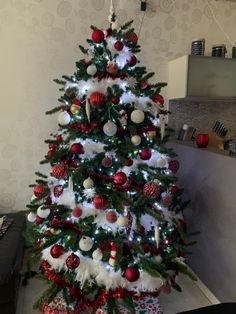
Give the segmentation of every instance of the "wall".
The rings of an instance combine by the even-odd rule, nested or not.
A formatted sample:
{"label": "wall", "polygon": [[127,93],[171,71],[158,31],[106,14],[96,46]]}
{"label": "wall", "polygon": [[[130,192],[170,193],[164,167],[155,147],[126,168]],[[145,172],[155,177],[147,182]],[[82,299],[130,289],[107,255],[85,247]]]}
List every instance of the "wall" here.
{"label": "wall", "polygon": [[236,222],[236,214],[235,210],[236,198],[235,189],[236,167],[236,159],[231,157],[210,152],[204,149],[200,149],[178,144],[170,143],[171,147],[177,152],[181,166],[178,173],[180,186],[185,187],[185,198],[191,200],[190,206],[186,210],[185,215],[188,225],[190,231],[200,231],[199,235],[193,238],[199,242],[190,250],[194,253],[187,259],[190,265],[201,279],[220,301],[225,302],[235,302],[236,290],[235,284],[236,278],[235,266],[236,264],[236,255],[235,246],[236,232],[235,228]]}
{"label": "wall", "polygon": [[[77,47],[78,43],[85,44],[85,38],[91,36],[89,27],[92,23],[102,27],[108,27],[107,19],[110,0],[0,0],[0,36],[1,40],[0,59],[1,112],[0,119],[0,187],[1,191],[0,196],[1,211],[16,210],[24,209],[25,204],[31,196],[31,192],[27,187],[34,179],[33,172],[39,169],[38,162],[48,150],[43,141],[56,127],[56,117],[45,117],[44,112],[57,104],[58,90],[52,79],[73,72],[75,61],[81,57]],[[192,38],[206,37],[208,52],[213,43],[226,42],[224,36],[216,25],[206,0],[149,0],[150,8],[145,17],[140,36],[140,43],[143,48],[141,58],[148,68],[156,71],[158,80],[167,81],[167,61],[188,52]],[[211,0],[219,19],[235,43],[236,4],[228,2],[216,2]],[[142,17],[138,0],[114,0],[120,22],[134,18],[134,26],[139,29]]]}

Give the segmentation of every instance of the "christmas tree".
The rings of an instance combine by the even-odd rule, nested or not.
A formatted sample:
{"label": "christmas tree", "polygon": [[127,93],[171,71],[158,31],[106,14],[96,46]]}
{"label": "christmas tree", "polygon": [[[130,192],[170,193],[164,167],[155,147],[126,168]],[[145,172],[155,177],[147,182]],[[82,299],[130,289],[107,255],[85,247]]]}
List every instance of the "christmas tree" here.
{"label": "christmas tree", "polygon": [[176,175],[179,165],[172,150],[165,147],[171,131],[165,124],[165,118],[168,113],[164,106],[164,100],[160,93],[166,83],[151,84],[150,80],[154,75],[138,62],[136,55],[140,50],[138,43],[138,37],[131,26],[132,22],[119,26],[111,5],[110,27],[103,31],[91,25],[91,39],[87,40],[89,48],[79,47],[86,58],[76,62],[75,74],[55,80],[61,87],[62,95],[59,100],[60,104],[46,114],[58,113],[59,130],[46,141],[50,149],[42,163],[50,163],[51,169],[49,176],[37,171],[36,183],[32,184],[34,195],[28,207],[28,220],[33,223],[26,236],[31,241],[30,264],[39,263],[39,277],[51,283],[41,298],[36,302],[35,307],[42,308],[42,304],[48,304],[56,297],[63,296],[69,313],[95,312],[105,304],[107,313],[119,313],[122,306],[132,312],[136,305],[135,301],[148,296],[157,297],[161,290],[181,289],[175,279],[177,274],[181,272],[195,279],[184,262],[184,258],[189,246],[182,211],[189,204],[181,199],[182,190],[175,184],[177,180]]}

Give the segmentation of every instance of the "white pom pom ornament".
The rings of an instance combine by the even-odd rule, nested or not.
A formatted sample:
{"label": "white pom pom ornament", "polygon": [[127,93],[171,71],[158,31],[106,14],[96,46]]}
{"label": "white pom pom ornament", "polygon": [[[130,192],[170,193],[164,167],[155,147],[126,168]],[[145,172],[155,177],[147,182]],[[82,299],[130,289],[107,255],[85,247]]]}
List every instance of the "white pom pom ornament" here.
{"label": "white pom pom ornament", "polygon": [[102,251],[98,248],[94,251],[93,251],[92,255],[93,259],[98,261],[101,260],[102,260],[103,256],[103,255]]}
{"label": "white pom pom ornament", "polygon": [[91,249],[93,245],[93,241],[90,237],[84,236],[80,239],[79,243],[79,247],[82,251],[86,252],[90,250],[91,250]]}
{"label": "white pom pom ornament", "polygon": [[144,121],[145,115],[143,111],[141,110],[137,109],[133,111],[132,110],[131,117],[131,121],[137,124],[142,123]]}
{"label": "white pom pom ornament", "polygon": [[119,227],[125,227],[126,226],[128,222],[128,218],[124,216],[120,216],[119,218],[118,216],[117,223]]}
{"label": "white pom pom ornament", "polygon": [[131,137],[131,142],[135,145],[139,145],[141,142],[141,137],[137,135],[135,135]]}
{"label": "white pom pom ornament", "polygon": [[33,223],[34,222],[35,222],[37,215],[35,213],[31,212],[30,212],[27,217],[28,221]]}
{"label": "white pom pom ornament", "polygon": [[97,70],[96,66],[94,65],[89,65],[91,66],[88,66],[86,71],[88,72],[86,73],[92,76],[94,76],[96,74]]}
{"label": "white pom pom ornament", "polygon": [[58,120],[59,124],[65,126],[63,125],[68,125],[70,122],[71,118],[69,114],[65,111],[64,111],[60,113],[58,117]]}
{"label": "white pom pom ornament", "polygon": [[37,210],[37,215],[41,218],[47,218],[50,214],[50,209],[42,209],[42,206],[40,206]]}
{"label": "white pom pom ornament", "polygon": [[86,189],[90,189],[90,188],[94,187],[94,183],[92,179],[90,177],[86,179],[85,179],[83,183],[83,187]]}
{"label": "white pom pom ornament", "polygon": [[117,127],[115,123],[109,120],[108,122],[104,124],[103,129],[104,133],[108,136],[113,136],[115,135],[117,131]]}

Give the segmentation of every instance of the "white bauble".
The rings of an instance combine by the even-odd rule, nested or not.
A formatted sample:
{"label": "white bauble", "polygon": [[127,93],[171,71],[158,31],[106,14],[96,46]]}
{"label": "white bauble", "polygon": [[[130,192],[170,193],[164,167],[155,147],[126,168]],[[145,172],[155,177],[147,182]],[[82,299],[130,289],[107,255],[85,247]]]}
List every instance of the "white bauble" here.
{"label": "white bauble", "polygon": [[104,133],[108,136],[113,136],[115,135],[117,131],[117,127],[115,123],[109,120],[108,122],[104,124],[103,129]]}
{"label": "white bauble", "polygon": [[128,218],[124,216],[119,216],[117,220],[117,223],[119,227],[125,227],[126,226],[128,222]]}
{"label": "white bauble", "polygon": [[71,118],[69,114],[65,111],[64,111],[60,113],[58,117],[58,120],[59,124],[65,126],[63,125],[68,125],[70,122]]}
{"label": "white bauble", "polygon": [[41,218],[47,218],[50,214],[50,209],[42,209],[42,206],[40,206],[37,210],[37,215]]}
{"label": "white bauble", "polygon": [[33,223],[34,222],[35,222],[37,215],[35,213],[31,212],[27,215],[27,217],[28,221]]}
{"label": "white bauble", "polygon": [[155,261],[159,264],[161,264],[162,260],[162,259],[161,255],[158,255],[154,257]]}
{"label": "white bauble", "polygon": [[84,180],[83,185],[84,188],[87,189],[92,189],[90,188],[94,187],[94,183],[92,179],[89,177],[88,178]]}
{"label": "white bauble", "polygon": [[95,65],[90,65],[91,66],[88,66],[86,71],[88,72],[86,73],[90,75],[93,76],[97,73],[97,69]]}
{"label": "white bauble", "polygon": [[137,109],[133,111],[132,110],[131,117],[131,121],[137,124],[142,123],[144,121],[145,115],[143,111],[141,110]]}
{"label": "white bauble", "polygon": [[166,165],[166,160],[164,158],[160,158],[160,159],[156,161],[157,166],[162,168],[163,167],[167,166]]}
{"label": "white bauble", "polygon": [[137,135],[135,135],[131,137],[131,140],[132,144],[137,145],[139,145],[141,142],[141,137]]}
{"label": "white bauble", "polygon": [[87,252],[87,251],[91,250],[91,249],[93,245],[93,241],[90,237],[84,236],[80,239],[79,244],[79,248],[83,251]]}
{"label": "white bauble", "polygon": [[103,255],[102,251],[98,248],[94,251],[93,251],[92,255],[93,259],[98,261],[101,260],[102,260],[103,256]]}

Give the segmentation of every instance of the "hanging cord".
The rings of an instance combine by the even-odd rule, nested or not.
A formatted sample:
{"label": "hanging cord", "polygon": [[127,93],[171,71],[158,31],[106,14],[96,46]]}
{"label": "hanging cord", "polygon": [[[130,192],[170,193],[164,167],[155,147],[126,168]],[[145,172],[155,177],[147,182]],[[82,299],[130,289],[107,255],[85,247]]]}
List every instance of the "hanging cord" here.
{"label": "hanging cord", "polygon": [[207,3],[208,6],[210,10],[214,20],[216,24],[224,35],[225,35],[226,38],[232,47],[234,46],[234,44],[229,36],[225,31],[221,24],[218,20],[212,6],[210,2],[210,0],[208,0]]}
{"label": "hanging cord", "polygon": [[140,27],[138,33],[138,37],[140,37],[141,30],[143,25],[144,18],[146,14],[146,11],[143,11],[142,19],[141,22]]}

